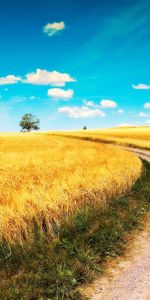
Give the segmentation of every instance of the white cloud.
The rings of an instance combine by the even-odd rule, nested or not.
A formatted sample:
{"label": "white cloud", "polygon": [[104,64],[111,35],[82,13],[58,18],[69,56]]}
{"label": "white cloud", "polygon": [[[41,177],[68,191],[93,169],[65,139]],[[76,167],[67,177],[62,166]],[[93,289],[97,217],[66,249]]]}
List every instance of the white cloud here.
{"label": "white cloud", "polygon": [[127,123],[123,123],[118,125],[120,127],[126,127],[135,126],[133,124]]}
{"label": "white cloud", "polygon": [[85,99],[83,101],[84,105],[92,107],[95,107],[95,105],[93,101],[89,101]]}
{"label": "white cloud", "polygon": [[116,111],[120,114],[124,113],[124,110],[123,109],[119,109]]}
{"label": "white cloud", "polygon": [[51,71],[51,72],[46,70],[36,69],[36,72],[26,74],[26,79],[22,81],[25,83],[27,83],[35,85],[44,85],[61,86],[65,86],[66,83],[70,82],[74,82],[75,80],[69,74],[65,73],[61,73],[57,71]]}
{"label": "white cloud", "polygon": [[72,98],[74,94],[74,91],[71,89],[65,90],[58,88],[52,88],[54,89],[49,89],[48,92],[48,96],[52,97],[54,99],[59,99],[68,100]]}
{"label": "white cloud", "polygon": [[90,118],[98,116],[103,117],[105,116],[105,113],[102,111],[98,109],[91,109],[85,106],[81,106],[80,108],[79,106],[73,107],[66,106],[58,108],[58,110],[60,113],[64,113],[68,115],[69,117],[74,118]]}
{"label": "white cloud", "polygon": [[31,100],[35,100],[37,98],[34,96],[30,96],[29,99]]}
{"label": "white cloud", "polygon": [[59,22],[49,23],[43,27],[43,32],[45,33],[50,37],[65,29],[65,24],[62,20],[62,22]]}
{"label": "white cloud", "polygon": [[5,77],[0,77],[0,85],[15,84],[19,82],[20,80],[21,82],[21,77],[13,75],[8,75]]}
{"label": "white cloud", "polygon": [[134,89],[138,89],[145,90],[150,89],[150,85],[148,85],[140,83],[141,84],[136,85],[132,85],[132,86]]}
{"label": "white cloud", "polygon": [[150,106],[150,102],[148,102],[144,104],[144,108],[148,108],[149,110]]}
{"label": "white cloud", "polygon": [[91,101],[84,99],[83,102],[84,105],[89,107],[98,108],[99,110],[100,107],[101,106],[96,104],[92,101]]}
{"label": "white cloud", "polygon": [[107,99],[104,99],[100,101],[101,106],[105,108],[113,108],[117,107],[117,103],[115,101]]}
{"label": "white cloud", "polygon": [[[66,85],[66,83],[73,82],[77,81],[73,78],[67,73],[63,73],[56,71],[49,71],[40,69],[36,69],[36,71],[31,73],[27,73],[25,76],[25,79],[20,77],[21,76],[9,75],[5,76],[7,77],[0,77],[0,85],[13,84],[15,84],[19,82],[31,84],[36,85],[46,85],[57,86],[62,87]],[[9,89],[5,89],[6,92]]]}
{"label": "white cloud", "polygon": [[148,117],[149,115],[143,112],[140,112],[139,115],[141,117]]}
{"label": "white cloud", "polygon": [[149,125],[150,125],[150,119],[148,120],[146,120],[145,123]]}

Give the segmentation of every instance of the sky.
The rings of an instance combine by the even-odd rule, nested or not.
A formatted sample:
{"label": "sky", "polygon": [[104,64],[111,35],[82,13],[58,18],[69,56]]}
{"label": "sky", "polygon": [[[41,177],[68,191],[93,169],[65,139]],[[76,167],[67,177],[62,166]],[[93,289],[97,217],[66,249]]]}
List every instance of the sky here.
{"label": "sky", "polygon": [[70,0],[5,0],[0,0],[0,127],[0,131],[20,131],[18,124],[24,113],[31,113],[40,119],[40,130],[52,130],[81,129],[85,125],[90,129],[129,125],[150,125],[150,0],[144,0]]}

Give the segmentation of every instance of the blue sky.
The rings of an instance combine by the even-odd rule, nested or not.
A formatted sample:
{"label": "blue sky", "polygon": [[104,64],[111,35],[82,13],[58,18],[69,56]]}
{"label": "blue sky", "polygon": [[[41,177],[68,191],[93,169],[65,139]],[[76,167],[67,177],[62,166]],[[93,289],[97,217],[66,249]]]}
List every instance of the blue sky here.
{"label": "blue sky", "polygon": [[112,0],[89,0],[76,1],[72,0],[24,0],[7,0],[0,3],[0,38],[1,42],[0,61],[0,131],[14,131],[19,130],[18,124],[22,115],[29,112],[40,118],[41,130],[68,129],[80,129],[85,125],[89,128],[111,127],[124,124],[143,125],[150,125],[150,0]]}

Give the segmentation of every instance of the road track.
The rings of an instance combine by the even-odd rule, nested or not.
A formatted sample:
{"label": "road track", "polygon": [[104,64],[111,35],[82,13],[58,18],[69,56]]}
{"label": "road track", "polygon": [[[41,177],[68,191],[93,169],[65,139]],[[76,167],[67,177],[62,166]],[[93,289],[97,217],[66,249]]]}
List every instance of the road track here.
{"label": "road track", "polygon": [[[145,230],[144,230],[135,238],[133,242],[129,247],[129,254],[124,258],[119,258],[114,267],[108,267],[108,271],[107,275],[95,281],[89,289],[89,295],[91,292],[91,300],[150,300],[150,222],[148,218],[148,223]],[[120,146],[126,150],[134,152],[140,158],[150,162],[150,151],[145,150],[137,148],[125,147]]]}

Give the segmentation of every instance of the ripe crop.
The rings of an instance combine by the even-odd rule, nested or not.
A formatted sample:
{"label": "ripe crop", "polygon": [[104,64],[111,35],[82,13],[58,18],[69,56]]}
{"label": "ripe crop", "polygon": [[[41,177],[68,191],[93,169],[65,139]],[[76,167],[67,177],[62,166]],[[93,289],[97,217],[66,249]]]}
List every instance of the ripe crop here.
{"label": "ripe crop", "polygon": [[107,129],[89,130],[69,131],[63,131],[55,132],[55,134],[64,135],[74,136],[84,138],[91,140],[94,140],[107,143],[108,142],[121,145],[128,146],[137,147],[146,149],[150,149],[150,126],[145,126],[147,127],[141,126],[134,127],[136,126],[131,127],[127,126],[129,127],[120,127]]}
{"label": "ripe crop", "polygon": [[35,222],[42,233],[43,228],[52,235],[54,234],[54,224],[58,227],[62,219],[66,218],[78,210],[85,204],[94,205],[99,201],[104,206],[109,199],[128,190],[140,175],[141,171],[141,163],[139,159],[132,154],[123,150],[117,149],[113,146],[88,142],[43,134],[25,133],[18,134],[0,134],[0,237],[11,243],[18,241],[27,240],[32,237],[32,230]]}

